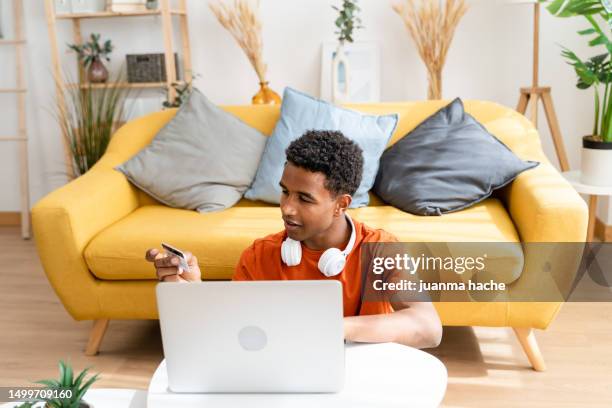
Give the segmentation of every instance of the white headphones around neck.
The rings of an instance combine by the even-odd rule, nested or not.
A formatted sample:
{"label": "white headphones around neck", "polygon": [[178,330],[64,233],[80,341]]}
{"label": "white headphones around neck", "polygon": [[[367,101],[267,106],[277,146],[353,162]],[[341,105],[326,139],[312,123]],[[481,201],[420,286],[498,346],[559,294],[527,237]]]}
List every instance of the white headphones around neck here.
{"label": "white headphones around neck", "polygon": [[[344,269],[346,262],[346,258],[352,250],[356,239],[356,233],[354,223],[346,213],[345,215],[351,227],[351,235],[347,247],[342,251],[337,248],[328,248],[321,256],[318,263],[318,268],[325,276],[330,277],[340,274]],[[301,242],[287,237],[283,242],[281,246],[281,258],[284,263],[289,266],[295,266],[301,263],[302,251]]]}

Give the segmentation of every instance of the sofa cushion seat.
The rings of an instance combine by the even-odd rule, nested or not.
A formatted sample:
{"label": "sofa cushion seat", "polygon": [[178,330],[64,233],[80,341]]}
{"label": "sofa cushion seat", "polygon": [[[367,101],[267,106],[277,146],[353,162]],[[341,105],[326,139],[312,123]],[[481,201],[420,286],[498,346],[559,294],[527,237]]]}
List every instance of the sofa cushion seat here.
{"label": "sofa cushion seat", "polygon": [[[187,251],[191,251],[197,256],[203,279],[229,279],[243,250],[257,238],[282,230],[283,226],[278,206],[254,205],[246,199],[240,204],[224,211],[202,214],[192,211],[172,208],[160,205],[145,205],[102,231],[91,240],[85,250],[85,258],[90,271],[100,280],[144,280],[155,279],[154,267],[144,259],[146,248],[160,247],[160,243],[165,242]],[[463,211],[436,217],[425,217],[412,215],[390,206],[372,206],[349,210],[350,215],[372,227],[384,229],[394,234],[400,241],[415,242],[519,242],[518,234],[506,210],[498,199],[491,198]],[[508,283],[518,278],[522,270],[522,253],[511,252],[505,255],[512,261],[510,267],[496,272],[496,277],[501,281]]]}

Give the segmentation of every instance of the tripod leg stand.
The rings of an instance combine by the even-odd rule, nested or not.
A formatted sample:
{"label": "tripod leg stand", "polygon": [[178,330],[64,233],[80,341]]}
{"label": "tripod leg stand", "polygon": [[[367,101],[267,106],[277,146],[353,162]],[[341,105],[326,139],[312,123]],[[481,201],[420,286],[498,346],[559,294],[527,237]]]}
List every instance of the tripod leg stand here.
{"label": "tripod leg stand", "polygon": [[521,88],[521,93],[517,109],[518,113],[525,114],[528,106],[531,102],[531,120],[537,128],[537,117],[538,101],[542,101],[548,124],[556,153],[560,166],[562,172],[569,171],[569,163],[564,146],[560,128],[552,100],[550,87],[536,87],[532,88]]}

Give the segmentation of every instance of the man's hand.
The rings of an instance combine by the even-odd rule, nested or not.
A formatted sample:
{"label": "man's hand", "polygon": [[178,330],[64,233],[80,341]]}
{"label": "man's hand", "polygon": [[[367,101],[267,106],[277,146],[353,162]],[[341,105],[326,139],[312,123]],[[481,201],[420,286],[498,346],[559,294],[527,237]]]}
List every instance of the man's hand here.
{"label": "man's hand", "polygon": [[188,252],[184,252],[189,269],[189,271],[183,271],[179,266],[179,258],[174,255],[170,255],[155,248],[153,248],[146,251],[145,258],[148,261],[153,263],[156,269],[156,273],[158,280],[165,282],[197,282],[201,281],[201,273],[197,262],[197,258]]}

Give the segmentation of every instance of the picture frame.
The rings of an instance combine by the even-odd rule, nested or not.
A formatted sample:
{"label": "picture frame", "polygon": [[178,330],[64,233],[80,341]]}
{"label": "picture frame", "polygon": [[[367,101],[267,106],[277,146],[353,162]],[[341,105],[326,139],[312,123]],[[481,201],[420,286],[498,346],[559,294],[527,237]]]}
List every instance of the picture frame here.
{"label": "picture frame", "polygon": [[[376,102],[380,101],[380,62],[381,56],[379,43],[373,42],[362,42],[348,43],[344,45],[344,49],[349,61],[350,78],[349,91],[349,102],[356,103]],[[321,68],[320,91],[319,97],[326,101],[332,102],[332,61],[338,45],[338,42],[324,42],[322,45]]]}

